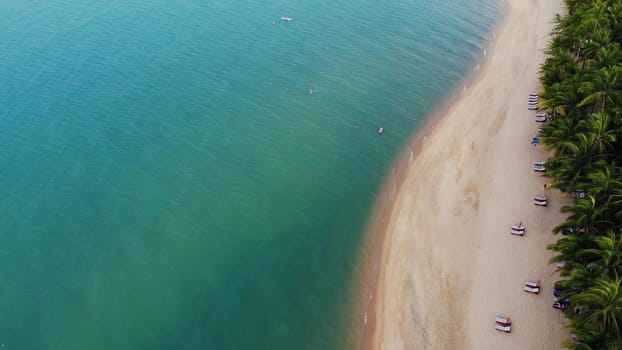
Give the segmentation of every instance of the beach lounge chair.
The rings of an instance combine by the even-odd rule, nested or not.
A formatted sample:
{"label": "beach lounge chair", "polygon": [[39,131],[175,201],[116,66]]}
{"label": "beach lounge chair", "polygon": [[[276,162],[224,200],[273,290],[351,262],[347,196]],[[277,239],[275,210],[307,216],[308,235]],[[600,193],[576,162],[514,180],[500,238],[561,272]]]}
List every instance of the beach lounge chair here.
{"label": "beach lounge chair", "polygon": [[540,166],[544,167],[546,162],[547,161],[537,161],[532,163],[534,164],[532,165],[536,166]]}
{"label": "beach lounge chair", "polygon": [[532,96],[538,96],[540,95],[536,92],[529,92],[529,96],[531,97]]}
{"label": "beach lounge chair", "polygon": [[513,235],[522,236],[525,234],[525,230],[523,229],[524,230],[519,230],[512,228],[510,233]]}
{"label": "beach lounge chair", "polygon": [[571,193],[572,198],[576,198],[581,199],[585,198],[585,191],[581,190],[577,191],[575,191]]}
{"label": "beach lounge chair", "polygon": [[553,304],[553,308],[560,309],[564,310],[564,309],[568,308],[570,304],[570,300],[568,299],[558,300],[560,299],[554,298]]}
{"label": "beach lounge chair", "polygon": [[547,169],[543,166],[537,166],[535,164],[533,170],[537,172],[545,172],[546,170]]}
{"label": "beach lounge chair", "polygon": [[499,324],[503,326],[508,326],[512,324],[511,319],[510,317],[502,316],[496,316],[495,320],[497,324]]}
{"label": "beach lounge chair", "polygon": [[511,327],[510,325],[506,326],[503,326],[499,324],[496,324],[495,327],[496,330],[508,333],[511,333]]}
{"label": "beach lounge chair", "polygon": [[566,264],[566,262],[565,261],[561,261],[561,262],[556,263],[556,267],[559,268],[563,268]]}
{"label": "beach lounge chair", "polygon": [[586,232],[585,228],[583,227],[573,227],[575,226],[571,227],[563,228],[561,231],[562,235],[568,235],[581,234]]}
{"label": "beach lounge chair", "polygon": [[534,288],[540,288],[541,284],[541,280],[533,281],[534,280],[529,280],[525,282],[525,286],[528,286]]}
{"label": "beach lounge chair", "polygon": [[528,102],[537,102],[539,101],[539,97],[533,96],[531,96],[528,98]]}
{"label": "beach lounge chair", "polygon": [[530,280],[526,281],[524,285],[523,290],[530,293],[539,294],[540,290],[541,281],[539,280],[535,281]]}
{"label": "beach lounge chair", "polygon": [[547,206],[548,203],[547,198],[546,196],[535,196],[533,200],[534,205],[545,206]]}
{"label": "beach lounge chair", "polygon": [[525,228],[521,221],[518,225],[512,225],[511,228],[511,234],[516,235],[523,236],[525,232]]}
{"label": "beach lounge chair", "polygon": [[535,121],[538,122],[546,122],[547,120],[546,116],[542,116],[536,115],[535,117]]}
{"label": "beach lounge chair", "polygon": [[535,105],[530,104],[529,106],[528,104],[528,110],[536,110],[538,109],[537,105],[533,104]]}
{"label": "beach lounge chair", "polygon": [[568,306],[568,304],[563,304],[557,301],[554,301],[552,307],[556,309],[560,309],[563,310],[567,308]]}

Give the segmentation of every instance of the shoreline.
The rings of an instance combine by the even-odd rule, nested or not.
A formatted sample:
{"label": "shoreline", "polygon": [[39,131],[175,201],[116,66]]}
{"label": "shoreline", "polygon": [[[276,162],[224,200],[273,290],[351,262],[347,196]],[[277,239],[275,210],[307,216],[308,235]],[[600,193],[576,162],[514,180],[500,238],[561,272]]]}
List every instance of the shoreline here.
{"label": "shoreline", "polygon": [[[472,151],[483,154],[487,157],[471,159],[470,169],[461,169],[469,166],[468,160],[458,159],[459,175],[470,171],[476,175],[482,166],[486,168],[492,167],[491,152],[486,150],[480,151],[479,146],[495,146],[506,140],[497,138],[496,144],[473,128],[469,128],[473,141],[460,139],[464,135],[456,134],[457,130],[463,131],[457,124],[469,122],[468,117],[473,123],[485,122],[496,129],[507,129],[507,111],[504,107],[505,103],[500,103],[506,117],[500,122],[490,117],[476,117],[461,115],[457,110],[465,101],[478,100],[473,91],[480,91],[484,88],[496,88],[498,84],[489,84],[490,76],[499,72],[490,72],[491,66],[495,66],[495,57],[513,58],[518,50],[518,56],[528,57],[522,50],[531,42],[521,43],[514,46],[499,48],[500,44],[507,44],[512,35],[511,24],[524,24],[525,11],[538,18],[538,30],[531,27],[530,31],[537,36],[536,41],[540,42],[550,34],[552,29],[551,23],[555,14],[561,11],[561,0],[550,6],[539,0],[541,8],[547,6],[547,10],[533,13],[533,8],[524,9],[529,5],[519,4],[516,0],[500,1],[499,18],[491,33],[500,33],[489,40],[489,54],[474,63],[482,64],[482,69],[468,76],[456,86],[454,90],[414,134],[398,156],[395,165],[389,174],[373,210],[364,245],[365,266],[362,279],[359,308],[356,320],[366,316],[367,325],[360,324],[363,329],[359,334],[361,349],[398,348],[410,348],[428,345],[439,345],[480,348],[474,345],[474,339],[483,334],[488,339],[492,339],[493,343],[479,342],[495,348],[504,343],[495,343],[498,337],[494,331],[490,332],[486,328],[468,327],[469,321],[475,319],[469,313],[479,301],[475,302],[473,297],[479,297],[486,292],[472,287],[476,284],[468,278],[461,278],[459,274],[474,275],[481,275],[482,268],[478,262],[478,254],[467,254],[458,259],[443,257],[449,252],[460,254],[460,248],[480,249],[482,233],[477,234],[479,239],[468,238],[466,242],[462,239],[426,237],[433,247],[418,247],[412,243],[422,235],[395,232],[407,221],[409,231],[418,228],[412,221],[413,209],[420,209],[424,203],[417,205],[412,204],[420,190],[412,186],[415,177],[420,188],[432,181],[428,173],[428,181],[422,181],[421,176],[412,175],[431,167],[447,167],[447,161],[439,161],[438,151],[427,146],[430,139],[438,143],[437,138],[445,138],[445,143],[453,143],[456,148],[451,151],[459,153]],[[493,193],[481,193],[480,183],[470,184],[465,185],[476,188],[462,193],[467,195],[467,208],[459,208],[458,212],[448,217],[449,225],[457,223],[460,230],[465,224],[473,229],[481,225],[478,211],[485,196],[490,197]],[[443,312],[458,312],[458,316],[453,316],[451,333],[447,333],[448,325],[443,326],[443,320],[428,313],[417,319],[419,306],[426,303],[435,302],[451,295],[448,305],[439,305]],[[430,274],[420,268],[408,268],[396,266],[396,257],[401,265],[408,263],[422,263],[437,269]],[[436,291],[441,294],[431,295],[417,284],[428,286],[425,281],[438,284]],[[403,274],[409,274],[410,278],[387,280],[391,273],[390,269],[397,269]],[[537,69],[541,61],[536,60],[536,70],[531,76],[523,75],[522,82],[537,82]],[[402,292],[387,292],[387,288],[399,290],[401,288],[420,289],[407,295]],[[407,334],[400,334],[399,330],[406,323],[410,323],[412,331]],[[387,299],[401,299],[391,310],[387,310]],[[400,247],[406,244],[411,246],[417,254],[400,251]],[[547,212],[559,212],[560,203],[547,209]],[[534,56],[539,55],[543,57],[541,43],[531,43],[538,46],[540,52],[533,52]],[[534,129],[533,119],[523,122],[530,125],[526,129]],[[534,66],[534,59],[526,58],[526,65]],[[427,255],[427,261],[418,261],[418,255]],[[441,210],[449,204],[441,202],[436,204]],[[517,13],[513,13],[513,5],[522,6]],[[426,228],[434,229],[435,222],[428,222]],[[410,307],[412,315],[404,315],[406,307]],[[457,298],[452,288],[462,292]],[[469,86],[462,91],[460,87],[465,83]],[[553,234],[544,230],[552,241]],[[540,301],[549,300],[544,296],[540,296]],[[445,129],[458,128],[452,133]],[[361,314],[360,309],[367,310],[367,314]],[[511,97],[500,94],[503,100]],[[520,98],[526,99],[526,90]],[[467,217],[474,214],[477,220]],[[483,273],[484,277],[490,279],[489,274]],[[489,102],[480,98],[478,102]],[[546,340],[541,340],[540,344],[546,344]],[[538,85],[531,83],[534,90]],[[545,245],[541,245],[540,249],[545,250]],[[454,193],[448,198],[456,198]],[[461,323],[457,331],[456,323]],[[462,341],[457,338],[470,338]],[[528,208],[532,204],[525,202]],[[438,243],[442,243],[442,247],[437,247]],[[411,203],[404,204],[405,199]],[[450,263],[446,260],[457,260]],[[551,280],[550,275],[544,276]],[[524,343],[518,346],[524,348]],[[542,256],[547,257],[543,251]],[[418,276],[423,272],[424,276]]]}
{"label": "shoreline", "polygon": [[428,115],[422,123],[411,135],[396,157],[394,163],[383,184],[372,209],[363,244],[364,252],[359,259],[364,266],[359,276],[356,292],[358,301],[355,310],[356,334],[358,338],[358,348],[366,350],[374,349],[374,343],[376,323],[376,295],[378,295],[378,286],[379,270],[386,242],[389,220],[395,205],[395,198],[400,191],[412,167],[412,162],[421,152],[428,136],[432,134],[452,106],[459,101],[471,86],[475,85],[486,71],[491,53],[498,39],[496,33],[503,28],[509,11],[508,0],[498,0],[497,19],[483,43],[488,43],[473,61],[469,72],[455,84],[450,92]]}

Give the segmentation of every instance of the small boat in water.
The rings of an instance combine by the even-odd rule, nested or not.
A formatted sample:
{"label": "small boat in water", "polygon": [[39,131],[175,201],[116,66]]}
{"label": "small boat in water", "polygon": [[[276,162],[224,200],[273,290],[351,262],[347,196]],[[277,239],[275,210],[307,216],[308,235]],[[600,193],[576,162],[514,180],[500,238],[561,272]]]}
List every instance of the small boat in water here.
{"label": "small boat in water", "polygon": [[292,20],[293,19],[289,16],[283,16],[282,15],[281,20],[288,22]]}
{"label": "small boat in water", "polygon": [[382,134],[384,132],[384,128],[382,127],[380,127],[377,131],[378,134]]}

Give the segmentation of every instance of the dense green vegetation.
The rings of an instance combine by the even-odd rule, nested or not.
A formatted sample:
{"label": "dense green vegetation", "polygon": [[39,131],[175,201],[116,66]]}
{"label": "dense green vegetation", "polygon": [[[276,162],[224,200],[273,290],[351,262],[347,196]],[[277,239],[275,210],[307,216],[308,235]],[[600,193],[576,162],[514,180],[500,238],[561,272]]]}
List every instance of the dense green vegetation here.
{"label": "dense green vegetation", "polygon": [[547,175],[553,179],[554,186],[566,193],[575,193],[575,204],[562,207],[562,212],[569,214],[567,221],[556,227],[553,232],[563,234],[557,242],[547,247],[558,254],[552,259],[554,263],[566,262],[558,268],[561,280],[556,283],[556,289],[562,292],[560,300],[569,299],[569,306],[564,312],[570,320],[569,327],[577,337],[562,344],[568,349],[622,349],[622,79],[622,1],[566,0],[568,15],[558,18],[546,61],[541,68],[542,91],[540,107],[552,115],[553,121],[543,127],[540,133],[543,142],[554,155],[546,163]]}

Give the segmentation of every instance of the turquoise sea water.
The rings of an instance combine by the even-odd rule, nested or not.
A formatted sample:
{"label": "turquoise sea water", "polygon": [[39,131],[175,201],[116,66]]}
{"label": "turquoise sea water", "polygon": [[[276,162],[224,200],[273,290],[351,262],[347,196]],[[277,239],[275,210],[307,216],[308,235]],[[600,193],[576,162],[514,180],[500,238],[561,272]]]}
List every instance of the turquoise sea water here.
{"label": "turquoise sea water", "polygon": [[[400,148],[425,117],[477,63],[497,16],[496,0],[390,1],[348,0],[283,1],[156,0],[142,1],[56,0],[0,1],[0,344],[6,349],[341,349],[359,344],[353,315],[356,264],[372,204]],[[289,24],[278,19],[285,14],[294,18]]]}

